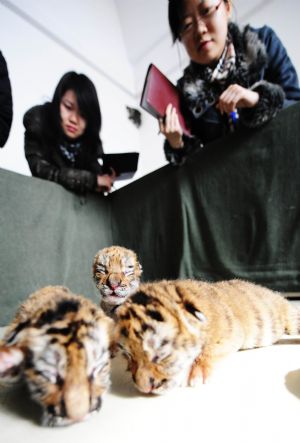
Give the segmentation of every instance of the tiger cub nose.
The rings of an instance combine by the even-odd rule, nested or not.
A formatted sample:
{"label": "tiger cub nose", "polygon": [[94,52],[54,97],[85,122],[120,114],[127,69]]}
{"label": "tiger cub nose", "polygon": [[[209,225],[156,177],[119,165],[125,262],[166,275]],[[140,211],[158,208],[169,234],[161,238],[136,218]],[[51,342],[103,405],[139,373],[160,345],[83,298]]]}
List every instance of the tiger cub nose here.
{"label": "tiger cub nose", "polygon": [[149,383],[152,389],[153,389],[155,385],[155,381],[153,377],[150,377],[149,379]]}
{"label": "tiger cub nose", "polygon": [[110,283],[110,285],[111,289],[115,290],[119,285],[120,284],[114,283]]}

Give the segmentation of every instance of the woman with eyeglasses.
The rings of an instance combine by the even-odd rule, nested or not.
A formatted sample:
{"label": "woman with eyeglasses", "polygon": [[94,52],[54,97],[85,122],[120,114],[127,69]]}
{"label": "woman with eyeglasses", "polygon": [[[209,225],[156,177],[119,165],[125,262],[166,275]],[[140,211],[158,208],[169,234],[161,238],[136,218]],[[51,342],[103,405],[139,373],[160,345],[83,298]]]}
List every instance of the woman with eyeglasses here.
{"label": "woman with eyeglasses", "polygon": [[102,144],[99,134],[101,126],[101,115],[99,103],[95,86],[87,76],[72,71],[63,75],[56,87],[52,101],[32,108],[25,113],[23,121],[25,128],[25,155],[33,176],[52,181],[57,183],[72,191],[83,194],[89,191],[102,192],[110,192],[116,174],[104,174],[98,160],[103,154]]}
{"label": "woman with eyeglasses", "polygon": [[193,137],[189,138],[183,134],[176,110],[170,103],[167,108],[165,118],[159,121],[160,130],[166,137],[164,148],[167,159],[174,164],[180,164],[192,152],[200,150],[204,144],[220,137],[242,126],[252,128],[259,127],[271,119],[282,109],[300,100],[300,90],[296,71],[283,45],[273,30],[267,26],[257,29],[247,26],[243,30],[231,21],[232,0],[169,0],[169,23],[174,42],[178,40],[183,44],[191,60],[177,84],[182,96],[182,110],[189,124]]}

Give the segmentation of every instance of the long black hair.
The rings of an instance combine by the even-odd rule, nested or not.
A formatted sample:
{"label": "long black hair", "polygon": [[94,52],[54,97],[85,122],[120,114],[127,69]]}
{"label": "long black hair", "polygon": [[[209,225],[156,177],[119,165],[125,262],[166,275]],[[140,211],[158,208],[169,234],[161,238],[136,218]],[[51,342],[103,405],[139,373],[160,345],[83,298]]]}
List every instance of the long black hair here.
{"label": "long black hair", "polygon": [[180,41],[180,33],[182,25],[182,18],[184,14],[184,0],[169,0],[168,9],[168,19],[173,41],[174,43],[178,38]]}
{"label": "long black hair", "polygon": [[86,144],[85,152],[89,153],[96,152],[99,156],[103,153],[101,140],[99,135],[101,127],[101,113],[97,93],[93,82],[85,75],[71,71],[64,74],[60,80],[54,92],[53,98],[49,105],[48,111],[50,110],[52,126],[56,134],[62,134],[60,112],[60,107],[61,99],[68,90],[73,90],[76,96],[79,109],[81,115],[86,121],[86,128],[82,138]]}

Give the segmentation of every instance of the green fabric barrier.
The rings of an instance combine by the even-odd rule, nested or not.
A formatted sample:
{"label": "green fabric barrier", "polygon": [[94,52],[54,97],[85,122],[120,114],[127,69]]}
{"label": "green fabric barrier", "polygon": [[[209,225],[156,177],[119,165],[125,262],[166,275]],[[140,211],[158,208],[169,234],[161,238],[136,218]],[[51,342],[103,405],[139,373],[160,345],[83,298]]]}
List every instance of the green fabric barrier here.
{"label": "green fabric barrier", "polygon": [[57,184],[31,177],[27,177],[1,169],[0,174],[0,250],[1,290],[0,325],[7,323],[14,313],[19,302],[24,300],[30,293],[43,286],[57,284],[62,284],[67,286],[76,293],[82,293],[97,301],[97,292],[91,277],[92,273],[92,261],[97,250],[112,243],[111,230],[111,214],[110,207],[102,195],[91,195],[85,200],[69,192]]}
{"label": "green fabric barrier", "polygon": [[113,219],[113,236],[115,243],[121,243],[137,251],[144,268],[144,279],[177,278],[197,278],[212,281],[236,277],[250,280],[281,291],[300,291],[299,191],[300,187],[300,103],[283,111],[271,122],[261,129],[235,134],[209,145],[206,150],[191,157],[179,168],[167,166],[139,180],[111,195]]}
{"label": "green fabric barrier", "polygon": [[91,275],[92,260],[98,249],[115,244],[135,249],[144,268],[143,280],[151,280],[165,278],[199,278],[211,281],[236,277],[250,280],[281,291],[300,291],[299,193],[300,189],[300,108],[298,104],[280,113],[278,117],[261,129],[233,135],[209,145],[204,152],[192,155],[182,167],[166,166],[105,197],[94,193],[82,198],[53,183],[0,169],[0,252],[1,294],[0,325],[6,324],[12,317],[19,302],[36,289],[49,284],[64,284],[77,293],[81,293],[97,301],[98,297]]}

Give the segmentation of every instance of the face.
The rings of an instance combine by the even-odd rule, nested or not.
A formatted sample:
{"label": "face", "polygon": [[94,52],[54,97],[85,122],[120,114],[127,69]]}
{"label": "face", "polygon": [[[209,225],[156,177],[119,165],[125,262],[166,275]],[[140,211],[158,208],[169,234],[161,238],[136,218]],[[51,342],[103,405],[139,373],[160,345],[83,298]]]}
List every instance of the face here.
{"label": "face", "polygon": [[[187,385],[189,376],[194,360],[199,356],[203,344],[201,334],[193,326],[193,331],[186,320],[181,316],[174,316],[158,307],[156,312],[151,308],[145,310],[139,305],[127,302],[117,309],[117,341],[122,353],[127,360],[129,369],[132,374],[132,378],[136,386],[141,392],[149,394],[163,394],[174,388]],[[152,316],[157,317],[155,321]]]}
{"label": "face", "polygon": [[75,331],[75,322],[73,323],[72,338],[67,332],[67,328],[56,327],[48,328],[48,334],[35,328],[31,328],[18,334],[17,345],[0,348],[0,379],[8,381],[13,380],[13,376],[17,373],[25,380],[29,388],[32,398],[42,406],[43,410],[42,424],[46,426],[63,426],[84,420],[93,412],[99,410],[101,406],[102,396],[107,390],[110,384],[110,369],[109,336],[107,319],[87,325],[79,325]]}
{"label": "face", "polygon": [[228,23],[231,12],[231,3],[223,0],[184,0],[184,15],[180,34],[180,38],[191,60],[199,64],[208,65],[213,66],[219,59],[224,49],[226,41],[228,28]]}
{"label": "face", "polygon": [[108,345],[108,336],[105,326],[89,326],[88,331],[78,331],[79,335],[84,333],[85,337],[81,337],[81,347],[75,342],[66,344],[63,340],[55,342],[52,336],[46,344],[44,335],[41,339],[36,338],[31,349],[31,361],[25,363],[24,377],[29,388],[32,396],[43,408],[42,424],[46,426],[64,426],[87,419],[91,413],[100,409],[103,395],[107,390],[110,384],[110,359]]}
{"label": "face", "polygon": [[199,354],[201,350],[200,346],[192,341],[189,345],[185,345],[179,344],[169,328],[165,328],[159,325],[155,331],[149,329],[141,334],[142,342],[137,342],[134,340],[122,337],[119,342],[119,346],[128,363],[128,369],[131,371],[133,380],[139,391],[148,394],[164,394],[170,390],[177,387],[186,386],[190,371],[194,360]]}
{"label": "face", "polygon": [[78,106],[77,98],[75,92],[72,90],[68,90],[63,96],[60,103],[60,110],[61,124],[64,134],[71,139],[75,139],[79,137],[84,134],[86,127],[86,120],[81,116],[79,107]]}
{"label": "face", "polygon": [[135,292],[139,285],[142,270],[135,253],[132,251],[124,248],[112,246],[114,247],[106,248],[98,252],[94,259],[93,272],[94,280],[102,298],[102,302],[112,306],[116,306],[122,304],[129,296]]}

